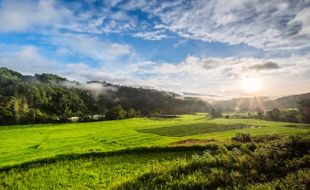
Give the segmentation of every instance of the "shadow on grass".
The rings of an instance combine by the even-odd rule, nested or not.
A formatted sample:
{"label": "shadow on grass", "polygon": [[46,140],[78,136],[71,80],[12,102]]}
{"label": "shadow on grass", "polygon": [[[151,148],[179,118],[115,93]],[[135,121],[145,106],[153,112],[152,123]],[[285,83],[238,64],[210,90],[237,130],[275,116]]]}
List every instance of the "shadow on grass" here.
{"label": "shadow on grass", "polygon": [[259,126],[248,125],[242,124],[225,124],[205,123],[198,123],[200,124],[181,125],[165,127],[157,128],[152,128],[148,129],[136,130],[139,132],[156,134],[162,136],[177,137],[181,137],[195,135],[207,133],[217,132],[226,131],[237,129],[252,128],[258,128]]}
{"label": "shadow on grass", "polygon": [[122,155],[138,154],[149,153],[154,153],[177,152],[202,152],[206,150],[211,151],[215,151],[219,148],[217,144],[207,144],[209,145],[181,146],[159,147],[143,147],[127,149],[117,151],[105,152],[91,152],[79,154],[80,153],[67,154],[57,155],[53,157],[45,158],[38,159],[34,160],[13,165],[11,165],[5,166],[0,168],[0,172],[7,172],[13,169],[17,169],[26,170],[33,167],[37,167],[39,165],[50,164],[55,163],[59,161],[66,160],[73,160],[87,158],[100,157],[104,157]]}
{"label": "shadow on grass", "polygon": [[258,142],[264,142],[259,144],[247,143],[243,143],[239,146],[241,142],[235,142],[231,144],[233,147],[221,150],[214,155],[207,152],[202,155],[197,155],[185,165],[181,165],[171,169],[165,169],[158,171],[152,171],[114,187],[113,189],[123,190],[128,189],[185,189],[189,190],[206,189],[250,189],[261,184],[263,188],[258,189],[309,189],[310,185],[309,181],[310,167],[309,163],[310,153],[310,140],[301,136],[292,136],[285,138],[267,135],[269,136],[256,137],[254,140]]}

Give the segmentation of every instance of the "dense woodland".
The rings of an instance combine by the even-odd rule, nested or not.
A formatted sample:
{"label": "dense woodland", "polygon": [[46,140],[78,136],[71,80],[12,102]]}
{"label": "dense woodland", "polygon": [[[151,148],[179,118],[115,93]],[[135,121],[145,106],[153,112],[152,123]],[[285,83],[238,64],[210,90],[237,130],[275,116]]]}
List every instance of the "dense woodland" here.
{"label": "dense woodland", "polygon": [[[227,101],[220,101],[212,105],[212,106],[206,102],[195,98],[184,98],[177,94],[158,90],[115,85],[106,82],[94,81],[83,83],[68,80],[59,76],[51,74],[37,74],[33,76],[26,76],[14,71],[4,68],[0,68],[0,124],[19,124],[34,123],[57,122],[64,122],[71,121],[72,119],[80,121],[106,120],[110,120],[144,116],[151,116],[165,114],[182,114],[200,112],[209,112],[209,116],[214,118],[223,116],[221,112],[234,111],[255,111],[257,114],[248,116],[261,119],[277,121],[300,122],[310,123],[310,94],[306,94],[281,98],[273,100],[266,98],[248,98],[234,99]],[[263,109],[258,105],[262,105],[271,109]],[[292,107],[296,109],[285,109]]]}
{"label": "dense woodland", "polygon": [[52,74],[37,74],[33,76],[25,76],[17,72],[4,68],[0,68],[0,124],[7,124],[41,123],[46,122],[64,122],[69,121],[73,117],[77,118],[81,121],[122,119],[125,118],[158,114],[180,114],[198,112],[206,112],[210,110],[210,105],[204,101],[189,98],[185,99],[174,93],[159,91],[151,89],[138,88],[114,85],[104,82],[93,81],[84,84],[66,79]]}

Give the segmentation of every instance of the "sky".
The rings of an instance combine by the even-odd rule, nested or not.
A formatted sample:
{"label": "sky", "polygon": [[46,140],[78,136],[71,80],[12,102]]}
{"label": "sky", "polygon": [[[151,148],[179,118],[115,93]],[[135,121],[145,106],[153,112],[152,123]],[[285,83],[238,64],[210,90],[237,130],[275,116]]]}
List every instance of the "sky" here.
{"label": "sky", "polygon": [[141,0],[87,0],[83,1],[41,0],[0,0],[0,67],[6,67],[28,75],[39,73],[54,73],[72,80],[84,82],[92,80],[106,81],[117,84],[159,89],[185,94],[223,98],[241,96],[279,96],[302,93],[310,91],[310,0],[173,0],[169,1]]}

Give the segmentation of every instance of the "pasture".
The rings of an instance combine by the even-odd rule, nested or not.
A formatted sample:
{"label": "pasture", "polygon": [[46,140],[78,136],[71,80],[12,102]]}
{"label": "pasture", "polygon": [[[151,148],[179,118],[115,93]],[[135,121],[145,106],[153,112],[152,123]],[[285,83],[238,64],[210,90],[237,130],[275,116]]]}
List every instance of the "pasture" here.
{"label": "pasture", "polygon": [[[187,163],[192,159],[192,155],[200,154],[205,150],[213,149],[207,140],[212,140],[214,144],[226,143],[238,132],[248,133],[253,136],[262,135],[278,135],[285,136],[297,134],[307,136],[310,132],[310,125],[266,121],[251,119],[209,119],[203,114],[183,115],[179,117],[166,119],[142,118],[137,118],[122,120],[85,123],[50,124],[23,125],[17,126],[0,126],[0,188],[7,189],[82,189],[122,187],[122,183],[132,180],[144,174],[158,170],[169,170],[178,164],[178,167]],[[202,145],[184,146],[175,146],[180,142],[184,142],[188,139],[206,141]]]}

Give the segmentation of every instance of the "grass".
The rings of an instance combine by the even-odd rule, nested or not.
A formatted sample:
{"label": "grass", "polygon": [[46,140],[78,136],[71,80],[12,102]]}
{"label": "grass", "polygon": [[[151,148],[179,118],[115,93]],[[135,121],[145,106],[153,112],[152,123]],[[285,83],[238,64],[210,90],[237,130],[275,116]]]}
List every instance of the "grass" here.
{"label": "grass", "polygon": [[[245,132],[255,136],[269,134],[285,135],[300,134],[309,137],[310,131],[310,125],[279,122],[274,122],[251,119],[209,119],[203,114],[183,115],[177,118],[167,119],[136,118],[117,121],[110,121],[86,123],[46,124],[7,126],[0,127],[0,189],[135,189],[145,187],[150,184],[150,188],[166,189],[174,184],[191,189],[197,186],[186,186],[186,184],[194,184],[199,182],[208,183],[201,177],[204,173],[199,168],[206,168],[203,161],[200,167],[185,173],[176,178],[175,172],[183,171],[183,168],[191,167],[193,158],[203,155],[203,151],[215,152],[224,147],[222,143],[226,143],[238,132]],[[310,171],[300,171],[296,173],[288,174],[301,181]],[[215,179],[219,172],[228,172],[224,170],[218,170],[216,166],[210,170]],[[279,181],[270,182],[264,180],[261,187],[269,187],[276,183],[283,183]],[[239,143],[227,149],[234,150],[235,146],[240,148]]]}
{"label": "grass", "polygon": [[288,189],[305,190],[310,188],[310,140],[301,136],[288,138],[284,137],[277,137],[270,142],[271,136],[252,139],[249,135],[250,141],[248,142],[241,141],[232,143],[228,145],[218,145],[217,150],[212,152],[208,151],[201,155],[195,155],[192,160],[188,160],[185,164],[174,166],[176,167],[146,173],[134,179],[121,184],[117,189],[195,189],[239,189],[243,190],[254,189]]}
{"label": "grass", "polygon": [[237,124],[228,124],[222,125],[224,124],[206,123],[198,123],[200,124],[180,125],[168,127],[153,128],[149,129],[143,129],[138,131],[140,132],[147,133],[151,133],[163,136],[176,137],[192,136],[193,135],[209,133],[216,132],[227,131],[236,129],[253,128],[257,128],[260,126],[254,126],[235,123]]}
{"label": "grass", "polygon": [[223,143],[210,143],[203,146],[185,146],[132,149],[114,154],[106,154],[92,153],[73,156],[67,156],[54,160],[48,159],[0,170],[0,189],[116,189],[215,189],[219,188],[244,189],[253,189],[260,187],[259,189],[288,189],[305,189],[309,180],[310,169],[309,161],[310,141],[305,138],[298,138],[287,142],[286,137],[275,136],[253,137],[253,141],[249,143],[236,142]]}
{"label": "grass", "polygon": [[[285,135],[310,133],[309,125],[293,124],[282,122],[274,122],[251,119],[208,119],[201,113],[196,115],[183,115],[177,118],[155,120],[157,119],[139,118],[129,119],[117,121],[110,121],[86,123],[50,124],[23,125],[21,126],[6,126],[0,127],[0,168],[44,158],[52,158],[58,155],[67,154],[82,154],[92,152],[110,152],[140,147],[165,146],[174,142],[190,138],[199,139],[209,139],[224,140],[229,139],[238,132],[247,132],[254,135],[273,134],[281,134]],[[205,133],[208,127],[203,127],[203,132],[199,126],[208,126],[235,125],[235,124],[259,126],[266,126],[259,128],[241,128],[222,131],[209,131]],[[175,132],[182,131],[183,134],[177,137],[170,135],[163,136],[157,134],[138,132],[142,130],[157,130],[160,128],[171,129]],[[297,127],[286,127],[292,125]]]}
{"label": "grass", "polygon": [[174,165],[181,163],[186,163],[186,160],[192,158],[190,152],[158,152],[156,153],[126,154],[107,157],[99,157],[95,156],[84,158],[59,160],[54,163],[33,163],[26,168],[15,168],[5,172],[0,173],[0,188],[9,189],[92,189],[109,189],[131,180],[143,174],[161,169],[172,169]]}

